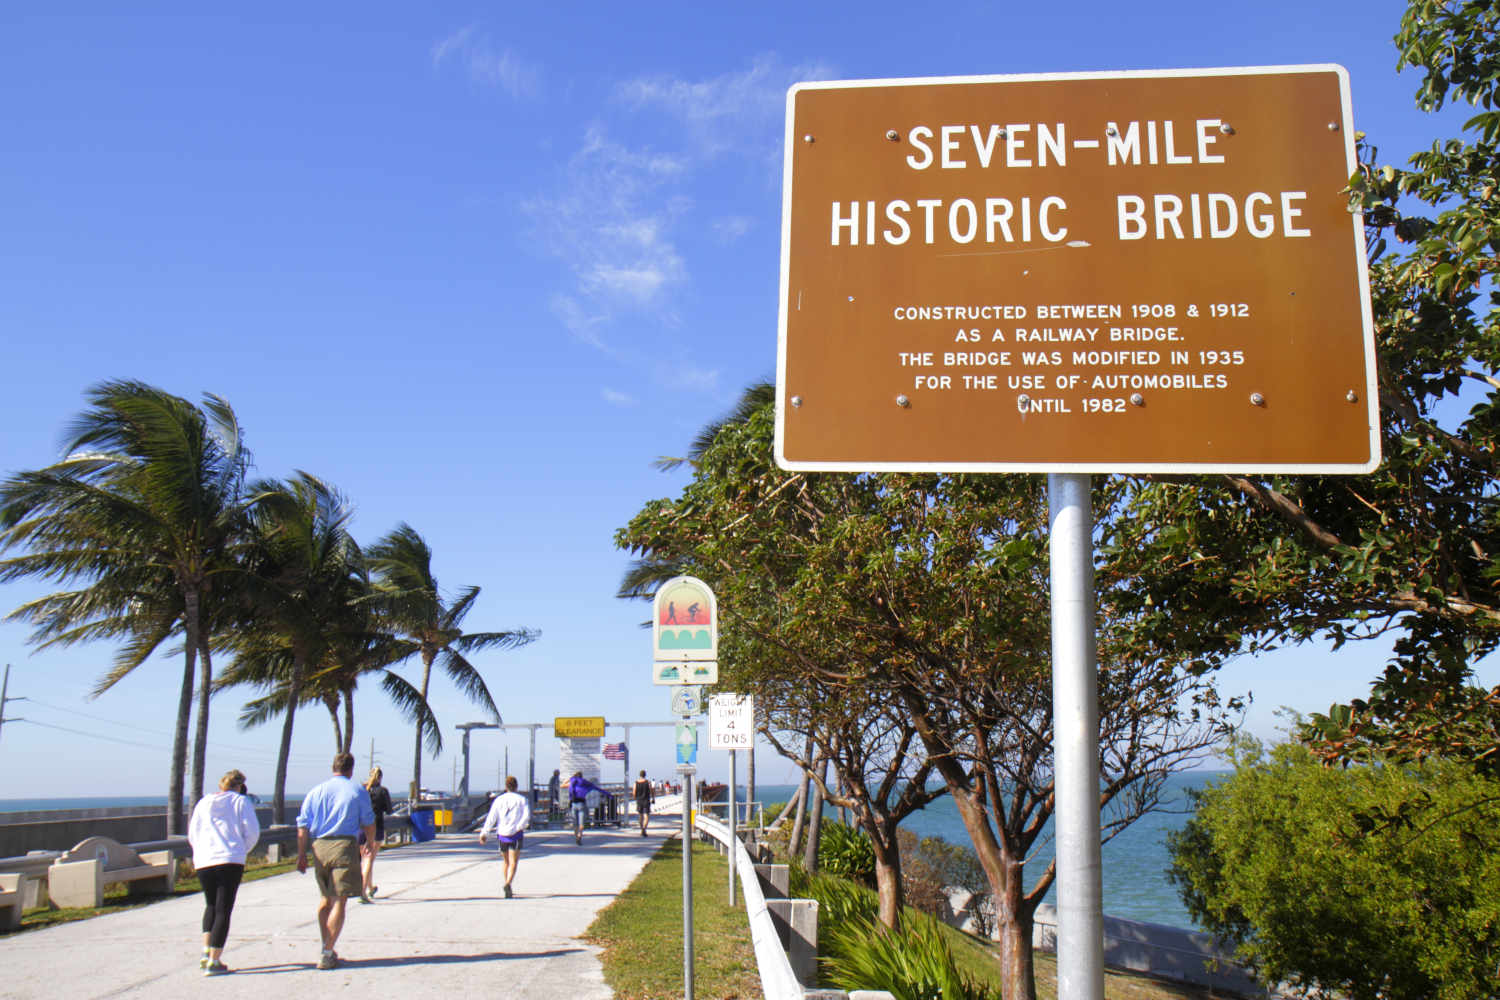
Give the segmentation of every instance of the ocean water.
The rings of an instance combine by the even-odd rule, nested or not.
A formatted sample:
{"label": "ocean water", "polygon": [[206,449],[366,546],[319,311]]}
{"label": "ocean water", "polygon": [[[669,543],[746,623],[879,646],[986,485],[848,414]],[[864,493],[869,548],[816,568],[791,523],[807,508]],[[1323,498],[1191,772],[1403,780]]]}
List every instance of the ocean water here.
{"label": "ocean water", "polygon": [[153,806],[165,809],[167,800],[165,796],[113,796],[109,797],[34,798],[0,799],[0,813],[51,810],[61,810],[137,806]]}
{"label": "ocean water", "polygon": [[[1188,792],[1224,775],[1217,772],[1194,772],[1172,775],[1163,794],[1163,808],[1137,820],[1102,847],[1103,910],[1107,915],[1197,930],[1165,872],[1170,864],[1165,837],[1185,825],[1189,806]],[[971,843],[953,802],[946,794],[905,820],[902,826],[920,837],[936,836],[967,847]],[[1026,866],[1029,887],[1055,854],[1050,824]],[[796,786],[787,785],[757,786],[756,798],[767,804],[791,799]],[[1049,891],[1045,901],[1056,904],[1055,887]]]}

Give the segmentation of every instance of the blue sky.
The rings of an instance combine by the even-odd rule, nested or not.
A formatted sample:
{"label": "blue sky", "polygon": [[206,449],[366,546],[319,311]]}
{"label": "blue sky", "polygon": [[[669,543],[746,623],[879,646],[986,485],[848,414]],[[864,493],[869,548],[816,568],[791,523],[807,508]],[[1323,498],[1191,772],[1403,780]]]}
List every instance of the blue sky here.
{"label": "blue sky", "polygon": [[[540,628],[535,645],[478,658],[508,722],[597,714],[619,721],[668,719],[668,690],[650,686],[647,610],[612,597],[627,560],[610,537],[646,500],[675,492],[684,478],[652,468],[775,367],[782,136],[785,88],[801,80],[1339,62],[1350,70],[1356,124],[1396,161],[1456,128],[1413,109],[1414,76],[1394,73],[1397,2],[1276,2],[1253,4],[751,4],[544,5],[366,4],[317,19],[287,4],[240,15],[153,4],[0,17],[0,205],[0,324],[5,332],[5,391],[0,394],[0,471],[37,467],[57,458],[61,433],[89,386],[107,378],[139,378],[193,399],[213,391],[237,408],[262,476],[304,469],[334,482],[358,507],[354,533],[367,544],[404,520],[429,539],[441,584],[484,588],[469,624],[479,629]],[[157,659],[95,701],[85,696],[112,656],[102,645],[32,654],[24,626],[0,622],[0,660],[13,664],[8,714],[81,733],[16,723],[0,734],[0,797],[162,793],[180,665]],[[1381,651],[1279,653],[1226,671],[1226,689],[1255,692],[1252,728],[1271,734],[1277,705],[1313,710],[1364,691]],[[276,730],[237,731],[239,697],[215,700],[209,772],[238,766],[269,791]],[[371,740],[395,787],[409,780],[411,735],[371,689],[358,699],[355,743],[363,764]],[[333,742],[326,714],[299,715],[289,790],[303,789],[324,775]],[[425,785],[449,787],[455,724],[480,717],[439,678],[432,697],[450,749],[423,769]],[[475,773],[494,776],[508,744],[512,771],[525,775],[525,733],[476,737]],[[635,763],[661,776],[671,769],[670,730],[635,731]],[[0,590],[6,610],[40,592],[14,583]],[[557,749],[543,736],[537,772],[550,773]],[[787,768],[763,758],[763,782],[784,780]],[[711,754],[704,770],[725,772],[724,754]]]}

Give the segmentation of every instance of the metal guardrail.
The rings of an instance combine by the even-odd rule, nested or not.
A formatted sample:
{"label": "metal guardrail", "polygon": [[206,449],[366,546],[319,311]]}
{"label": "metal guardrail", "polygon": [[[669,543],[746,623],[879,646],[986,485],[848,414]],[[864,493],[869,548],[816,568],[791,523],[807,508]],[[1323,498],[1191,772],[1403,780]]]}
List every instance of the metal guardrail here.
{"label": "metal guardrail", "polygon": [[763,992],[765,1000],[803,1000],[807,992],[794,974],[787,954],[783,949],[770,911],[767,906],[752,859],[737,838],[730,838],[727,826],[699,811],[695,818],[695,828],[728,849],[740,883]]}

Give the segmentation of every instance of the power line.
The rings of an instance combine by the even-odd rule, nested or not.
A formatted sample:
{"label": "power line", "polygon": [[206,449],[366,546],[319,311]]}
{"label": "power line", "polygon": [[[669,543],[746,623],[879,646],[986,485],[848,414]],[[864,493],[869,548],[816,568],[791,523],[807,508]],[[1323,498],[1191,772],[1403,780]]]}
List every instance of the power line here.
{"label": "power line", "polygon": [[23,718],[5,720],[14,723],[24,723],[45,728],[56,730],[94,739],[159,751],[165,749],[158,745],[150,744],[103,735]]}
{"label": "power line", "polygon": [[[44,708],[115,726],[156,735],[160,732],[159,728],[143,727],[32,699],[26,699],[32,704]],[[258,755],[261,759],[275,761],[276,754],[261,748],[210,741],[208,747],[218,752],[251,755]],[[309,755],[297,755],[290,758],[291,763],[311,765],[321,762],[322,758]],[[63,728],[54,725],[48,728]]]}

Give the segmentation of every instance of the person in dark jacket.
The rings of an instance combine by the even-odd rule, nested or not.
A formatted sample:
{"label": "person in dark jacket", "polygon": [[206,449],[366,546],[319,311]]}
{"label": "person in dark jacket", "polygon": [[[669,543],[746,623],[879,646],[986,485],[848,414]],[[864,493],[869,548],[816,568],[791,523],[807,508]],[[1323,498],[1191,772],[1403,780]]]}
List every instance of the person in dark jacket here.
{"label": "person in dark jacket", "polygon": [[602,797],[604,793],[602,789],[584,777],[581,771],[577,771],[569,781],[568,789],[575,834],[575,842],[581,844],[586,812],[588,807],[587,798],[590,791],[598,792]]}
{"label": "person in dark jacket", "polygon": [[362,872],[362,902],[369,903],[379,889],[373,882],[373,868],[376,856],[384,841],[385,833],[385,815],[392,810],[392,801],[390,792],[381,782],[383,775],[382,769],[376,766],[369,773],[365,786],[369,794],[375,818],[375,837],[370,849],[363,855]]}
{"label": "person in dark jacket", "polygon": [[638,779],[633,786],[632,792],[640,822],[641,836],[646,838],[651,806],[654,802],[654,794],[652,783],[647,779],[645,770],[640,770]]}

